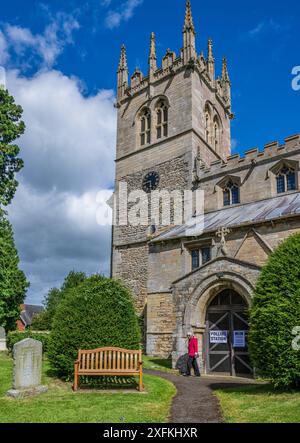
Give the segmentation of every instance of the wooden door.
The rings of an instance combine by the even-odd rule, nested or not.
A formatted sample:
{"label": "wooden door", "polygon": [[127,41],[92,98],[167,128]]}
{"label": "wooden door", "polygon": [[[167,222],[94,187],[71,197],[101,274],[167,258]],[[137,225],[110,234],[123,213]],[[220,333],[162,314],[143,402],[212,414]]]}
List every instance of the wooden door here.
{"label": "wooden door", "polygon": [[206,322],[205,347],[205,367],[207,373],[222,375],[242,376],[251,375],[252,371],[249,354],[248,345],[248,335],[249,325],[247,317],[247,305],[244,299],[234,291],[230,290],[226,290],[221,292],[214,298],[207,311]]}

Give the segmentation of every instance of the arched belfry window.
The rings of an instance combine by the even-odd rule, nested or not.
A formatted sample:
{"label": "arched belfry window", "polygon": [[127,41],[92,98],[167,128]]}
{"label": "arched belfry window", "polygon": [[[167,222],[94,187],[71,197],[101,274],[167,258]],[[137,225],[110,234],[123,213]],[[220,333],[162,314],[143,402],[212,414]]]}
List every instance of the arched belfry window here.
{"label": "arched belfry window", "polygon": [[142,111],[140,119],[140,142],[141,146],[151,143],[151,114],[150,109],[146,108]]}
{"label": "arched belfry window", "polygon": [[213,127],[213,145],[214,149],[218,154],[220,147],[220,125],[217,117],[214,118]]}
{"label": "arched belfry window", "polygon": [[224,206],[229,206],[240,203],[240,190],[239,186],[232,181],[231,180],[226,183],[223,189],[223,202]]}
{"label": "arched belfry window", "polygon": [[277,174],[276,176],[277,188],[277,192],[278,194],[283,193],[290,191],[296,190],[296,173],[295,169],[286,165],[284,165]]}
{"label": "arched belfry window", "polygon": [[156,111],[157,115],[156,129],[157,135],[157,139],[160,139],[168,136],[168,107],[164,100],[161,100],[158,104]]}
{"label": "arched belfry window", "polygon": [[207,144],[211,144],[211,115],[210,110],[208,105],[206,105],[205,110],[205,140]]}

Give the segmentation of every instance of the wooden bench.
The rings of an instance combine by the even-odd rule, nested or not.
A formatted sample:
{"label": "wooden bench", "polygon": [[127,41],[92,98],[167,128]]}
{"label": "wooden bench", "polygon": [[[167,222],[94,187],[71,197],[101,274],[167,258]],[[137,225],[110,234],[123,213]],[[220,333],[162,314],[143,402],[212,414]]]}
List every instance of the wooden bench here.
{"label": "wooden bench", "polygon": [[74,383],[73,387],[74,391],[78,391],[80,376],[139,376],[139,391],[143,392],[142,350],[135,351],[122,349],[120,348],[106,347],[93,350],[79,350],[78,354],[78,358],[75,363],[74,374]]}

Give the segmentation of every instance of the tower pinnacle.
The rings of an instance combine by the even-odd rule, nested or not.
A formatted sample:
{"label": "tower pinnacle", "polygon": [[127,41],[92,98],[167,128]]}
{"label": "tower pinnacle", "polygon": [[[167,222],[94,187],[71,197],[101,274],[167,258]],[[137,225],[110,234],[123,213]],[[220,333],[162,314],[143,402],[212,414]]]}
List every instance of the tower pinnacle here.
{"label": "tower pinnacle", "polygon": [[117,73],[118,77],[117,85],[118,89],[118,98],[121,98],[124,94],[125,91],[128,86],[128,69],[125,45],[122,45],[120,59]]}
{"label": "tower pinnacle", "polygon": [[183,61],[186,65],[191,59],[196,59],[197,55],[196,53],[195,36],[196,35],[193,21],[191,4],[190,0],[186,0],[186,4],[185,19],[184,23],[183,34],[183,46],[182,55]]}
{"label": "tower pinnacle", "polygon": [[187,0],[186,3],[185,21],[184,26],[184,30],[192,30],[195,34],[195,31],[192,14],[191,1],[189,0]]}
{"label": "tower pinnacle", "polygon": [[211,38],[208,41],[208,53],[207,60],[208,72],[212,81],[216,80],[215,79],[215,60],[213,54],[213,42]]}
{"label": "tower pinnacle", "polygon": [[222,81],[230,83],[230,80],[228,70],[227,61],[226,57],[223,58],[222,73]]}
{"label": "tower pinnacle", "polygon": [[126,70],[127,68],[127,64],[126,49],[124,43],[121,48],[121,53],[120,57],[118,73],[119,72],[122,70]]}
{"label": "tower pinnacle", "polygon": [[231,84],[229,76],[227,62],[227,60],[224,56],[223,60],[222,73],[222,77],[221,82],[222,80],[222,85],[224,92],[224,98],[230,108],[231,106]]}
{"label": "tower pinnacle", "polygon": [[149,63],[149,67],[150,75],[154,73],[157,69],[157,63],[156,48],[155,39],[155,35],[152,31],[150,39],[150,46]]}

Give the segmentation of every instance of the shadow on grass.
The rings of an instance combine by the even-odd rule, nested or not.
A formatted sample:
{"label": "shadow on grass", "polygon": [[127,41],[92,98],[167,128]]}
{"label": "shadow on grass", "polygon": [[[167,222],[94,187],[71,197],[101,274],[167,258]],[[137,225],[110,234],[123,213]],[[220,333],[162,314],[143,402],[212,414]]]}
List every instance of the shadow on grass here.
{"label": "shadow on grass", "polygon": [[[124,390],[138,387],[138,383],[134,377],[121,377],[107,376],[93,377],[82,376],[80,379],[80,390],[93,390],[91,389],[99,390]],[[69,377],[60,377],[58,373],[54,369],[48,368],[45,372],[46,377],[55,381],[59,381],[67,383],[73,383],[73,378]]]}
{"label": "shadow on grass", "polygon": [[45,371],[45,373],[46,377],[55,379],[59,378],[58,374],[55,370],[51,368],[47,368]]}
{"label": "shadow on grass", "polygon": [[80,390],[89,390],[93,389],[98,390],[124,390],[137,388],[138,385],[134,377],[112,377],[106,376],[108,377],[81,377],[80,382]]}
{"label": "shadow on grass", "polygon": [[247,385],[240,383],[233,383],[223,382],[225,383],[219,382],[221,383],[211,383],[210,388],[214,391],[218,390],[219,391],[223,391],[227,393],[235,393],[241,395],[250,395],[255,396],[268,395],[279,396],[283,394],[294,394],[299,391],[291,389],[290,390],[286,389],[277,389],[273,388],[271,384],[247,384]]}
{"label": "shadow on grass", "polygon": [[149,363],[152,363],[157,366],[161,366],[163,368],[170,369],[171,371],[172,367],[172,360],[170,359],[164,359],[154,358],[150,358],[148,359]]}

